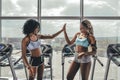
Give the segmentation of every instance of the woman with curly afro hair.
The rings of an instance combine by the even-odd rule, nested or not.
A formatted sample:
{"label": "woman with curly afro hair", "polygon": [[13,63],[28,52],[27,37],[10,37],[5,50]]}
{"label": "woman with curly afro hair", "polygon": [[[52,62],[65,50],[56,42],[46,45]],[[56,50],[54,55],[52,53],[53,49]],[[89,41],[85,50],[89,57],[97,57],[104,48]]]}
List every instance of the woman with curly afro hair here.
{"label": "woman with curly afro hair", "polygon": [[[23,27],[23,33],[25,36],[22,40],[22,55],[23,61],[29,71],[29,80],[34,80],[37,72],[37,80],[42,80],[44,68],[44,63],[42,55],[41,57],[42,52],[40,47],[41,43],[38,39],[50,39],[54,38],[62,32],[64,28],[63,28],[59,31],[52,35],[46,35],[38,34],[40,27],[40,26],[39,22],[33,19],[30,19],[26,21]],[[26,51],[29,50],[31,54],[30,61],[29,63],[26,57]]]}

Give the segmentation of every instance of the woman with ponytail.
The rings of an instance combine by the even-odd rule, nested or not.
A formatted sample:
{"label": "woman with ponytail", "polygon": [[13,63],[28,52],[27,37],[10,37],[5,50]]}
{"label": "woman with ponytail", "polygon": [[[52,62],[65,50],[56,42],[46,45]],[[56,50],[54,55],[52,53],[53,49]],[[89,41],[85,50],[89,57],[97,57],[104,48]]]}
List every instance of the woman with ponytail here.
{"label": "woman with ponytail", "polygon": [[[72,40],[69,40],[68,36],[66,32],[66,23],[64,26],[64,33],[66,41],[69,45],[76,43],[74,44],[76,44],[75,51],[75,55],[74,59],[71,64],[67,75],[67,80],[73,80],[75,75],[76,75],[77,72],[79,68],[80,68],[82,79],[83,80],[88,80],[91,66],[91,55],[97,54],[96,53],[96,42],[93,31],[93,28],[90,22],[91,21],[85,20],[83,20],[80,25],[80,32],[77,32],[73,38]],[[92,49],[91,51],[88,50],[88,46],[91,45]]]}

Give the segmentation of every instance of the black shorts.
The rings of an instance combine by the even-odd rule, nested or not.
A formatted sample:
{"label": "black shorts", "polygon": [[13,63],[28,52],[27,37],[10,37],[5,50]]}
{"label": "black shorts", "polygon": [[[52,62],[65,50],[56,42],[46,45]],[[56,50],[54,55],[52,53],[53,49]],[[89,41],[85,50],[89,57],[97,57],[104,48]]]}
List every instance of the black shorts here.
{"label": "black shorts", "polygon": [[44,57],[42,56],[36,57],[32,57],[31,55],[30,62],[31,66],[40,66],[43,62],[44,64]]}

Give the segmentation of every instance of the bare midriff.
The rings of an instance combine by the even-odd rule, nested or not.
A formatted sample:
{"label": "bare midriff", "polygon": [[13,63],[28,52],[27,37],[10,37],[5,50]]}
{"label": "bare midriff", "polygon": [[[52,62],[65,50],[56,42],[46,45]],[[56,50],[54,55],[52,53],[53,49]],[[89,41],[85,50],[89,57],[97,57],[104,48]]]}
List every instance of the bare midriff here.
{"label": "bare midriff", "polygon": [[75,48],[75,50],[77,53],[86,52],[88,51],[88,48],[81,46],[77,45]]}
{"label": "bare midriff", "polygon": [[38,57],[42,54],[40,48],[36,48],[36,49],[31,50],[31,56],[34,57]]}

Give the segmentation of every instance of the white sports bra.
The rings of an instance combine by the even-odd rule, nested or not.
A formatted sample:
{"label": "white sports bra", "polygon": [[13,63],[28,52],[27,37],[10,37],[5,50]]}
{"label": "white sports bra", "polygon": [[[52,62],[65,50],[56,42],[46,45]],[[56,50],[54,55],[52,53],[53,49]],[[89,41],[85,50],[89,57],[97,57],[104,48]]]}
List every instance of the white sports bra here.
{"label": "white sports bra", "polygon": [[29,45],[28,43],[27,48],[30,52],[30,50],[33,50],[37,48],[41,48],[41,42],[39,40],[33,41],[30,40]]}

